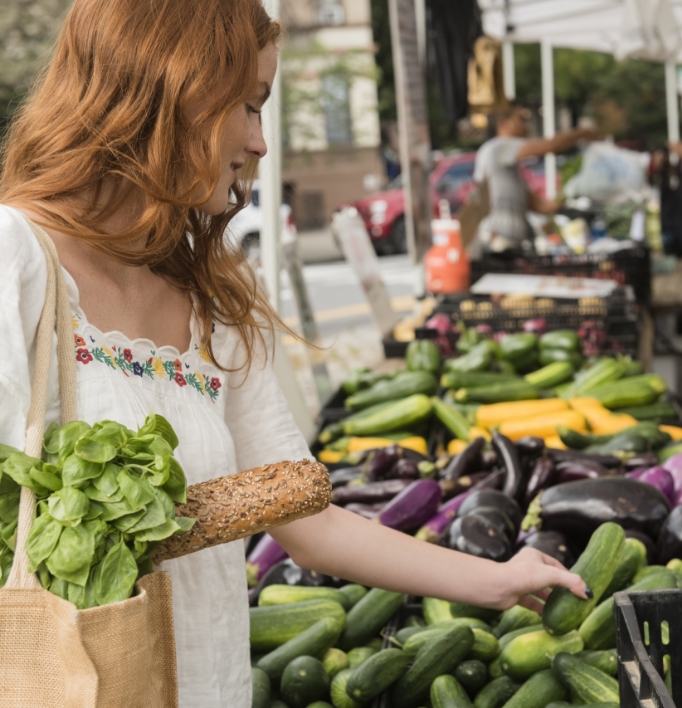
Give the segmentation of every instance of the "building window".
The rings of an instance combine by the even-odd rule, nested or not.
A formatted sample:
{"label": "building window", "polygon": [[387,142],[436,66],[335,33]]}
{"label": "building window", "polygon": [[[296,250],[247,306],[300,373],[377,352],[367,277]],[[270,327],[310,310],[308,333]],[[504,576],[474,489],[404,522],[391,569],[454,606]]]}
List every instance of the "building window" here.
{"label": "building window", "polygon": [[348,82],[346,77],[338,74],[328,74],[322,78],[323,102],[327,141],[329,145],[347,145],[352,143],[352,137]]}
{"label": "building window", "polygon": [[323,26],[334,26],[343,25],[345,21],[345,11],[343,5],[337,0],[318,0],[318,23]]}

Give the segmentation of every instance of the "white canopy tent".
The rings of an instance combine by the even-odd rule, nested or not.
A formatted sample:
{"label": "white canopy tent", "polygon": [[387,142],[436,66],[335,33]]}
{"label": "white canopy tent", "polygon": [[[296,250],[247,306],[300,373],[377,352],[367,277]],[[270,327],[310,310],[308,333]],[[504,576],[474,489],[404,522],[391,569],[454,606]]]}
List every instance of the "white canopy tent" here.
{"label": "white canopy tent", "polygon": [[[507,61],[505,72],[505,89],[509,98],[514,97],[513,68],[509,65],[513,57],[511,46],[513,42],[541,42],[544,133],[546,138],[554,135],[554,101],[552,47],[558,47],[599,51],[613,54],[618,58],[635,57],[666,62],[666,98],[668,117],[668,136],[670,141],[679,142],[679,105],[676,64],[682,61],[682,0],[479,0],[485,34],[502,40],[505,48],[504,57]],[[546,166],[547,194],[553,197],[556,171],[554,156],[547,156]]]}

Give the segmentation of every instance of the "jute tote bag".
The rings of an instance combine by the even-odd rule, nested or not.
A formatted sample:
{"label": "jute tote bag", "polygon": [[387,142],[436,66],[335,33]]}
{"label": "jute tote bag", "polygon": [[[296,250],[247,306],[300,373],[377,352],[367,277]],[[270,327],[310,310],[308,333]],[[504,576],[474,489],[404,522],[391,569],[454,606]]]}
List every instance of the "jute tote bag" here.
{"label": "jute tote bag", "polygon": [[[125,601],[80,611],[71,603],[42,589],[35,574],[29,573],[25,542],[34,517],[36,502],[33,492],[22,487],[15,560],[5,588],[0,590],[0,707],[5,708],[173,708],[178,706],[176,661],[170,578],[166,573],[153,573],[138,581],[136,595]],[[41,457],[49,371],[56,320],[62,424],[76,419],[75,364],[73,330],[69,303],[55,247],[45,232],[36,225],[31,225],[45,253],[48,269],[47,293],[38,330],[35,369],[26,435],[26,454]]]}

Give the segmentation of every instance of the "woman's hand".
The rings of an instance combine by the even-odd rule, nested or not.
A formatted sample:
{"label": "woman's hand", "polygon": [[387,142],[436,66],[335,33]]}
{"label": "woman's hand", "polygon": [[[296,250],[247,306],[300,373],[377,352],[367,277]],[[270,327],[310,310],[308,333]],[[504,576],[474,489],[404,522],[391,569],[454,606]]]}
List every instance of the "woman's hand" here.
{"label": "woman's hand", "polygon": [[503,597],[498,609],[507,609],[517,603],[540,613],[552,587],[564,586],[580,598],[589,599],[591,592],[579,575],[570,572],[557,560],[535,549],[525,547],[509,561],[502,565],[502,584]]}

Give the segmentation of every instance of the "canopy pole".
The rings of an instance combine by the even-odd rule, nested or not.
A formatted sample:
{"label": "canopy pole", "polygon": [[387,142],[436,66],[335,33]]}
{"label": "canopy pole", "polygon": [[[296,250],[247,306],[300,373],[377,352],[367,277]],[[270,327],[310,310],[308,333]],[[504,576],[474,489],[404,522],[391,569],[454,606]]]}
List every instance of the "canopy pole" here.
{"label": "canopy pole", "polygon": [[503,82],[505,97],[510,101],[515,100],[516,96],[515,73],[515,69],[514,46],[512,41],[508,40],[504,40],[502,44],[503,74]]}
{"label": "canopy pole", "polygon": [[667,117],[668,139],[671,142],[676,143],[680,141],[679,118],[679,101],[677,81],[677,68],[674,60],[665,61],[665,77],[666,97]]}
{"label": "canopy pole", "polygon": [[[281,225],[280,206],[282,202],[281,131],[281,69],[278,68],[271,89],[270,97],[264,106],[262,116],[264,134],[268,149],[266,156],[260,160],[259,170],[260,186],[260,207],[262,215],[262,225],[260,235],[260,248],[264,279],[270,303],[276,312],[280,313],[280,245]],[[264,0],[265,9],[273,19],[278,20],[280,15],[280,0]]]}
{"label": "canopy pole", "polygon": [[[554,83],[553,48],[550,42],[544,40],[541,44],[542,97],[543,105],[543,136],[549,140],[555,136],[555,106]],[[546,199],[552,199],[556,198],[556,156],[552,153],[548,153],[545,158]]]}

